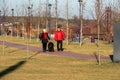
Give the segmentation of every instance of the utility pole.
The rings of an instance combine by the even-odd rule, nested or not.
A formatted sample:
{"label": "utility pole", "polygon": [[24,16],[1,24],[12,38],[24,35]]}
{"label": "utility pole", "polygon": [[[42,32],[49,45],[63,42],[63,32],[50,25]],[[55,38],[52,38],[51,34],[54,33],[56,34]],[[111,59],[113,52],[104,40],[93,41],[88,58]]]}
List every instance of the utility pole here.
{"label": "utility pole", "polygon": [[67,17],[66,21],[67,31],[67,46],[69,43],[69,29],[68,25],[69,27],[68,18],[68,0],[66,0],[66,13]]}
{"label": "utility pole", "polygon": [[100,0],[97,0],[97,8],[98,6],[97,13],[97,22],[98,26],[97,24],[98,28],[98,42],[97,40],[98,48],[97,46],[98,50],[98,63],[100,66],[100,49],[99,45],[100,33]]}

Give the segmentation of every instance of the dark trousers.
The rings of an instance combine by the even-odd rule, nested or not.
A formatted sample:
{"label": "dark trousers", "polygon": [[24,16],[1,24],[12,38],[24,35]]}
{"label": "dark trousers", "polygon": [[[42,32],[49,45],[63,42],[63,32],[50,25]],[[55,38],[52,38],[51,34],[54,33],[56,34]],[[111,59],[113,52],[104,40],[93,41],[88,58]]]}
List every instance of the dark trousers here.
{"label": "dark trousers", "polygon": [[57,42],[57,50],[60,51],[60,50],[63,51],[63,47],[62,49],[63,44],[62,40],[58,41]]}
{"label": "dark trousers", "polygon": [[46,51],[47,45],[47,43],[42,43],[43,51]]}

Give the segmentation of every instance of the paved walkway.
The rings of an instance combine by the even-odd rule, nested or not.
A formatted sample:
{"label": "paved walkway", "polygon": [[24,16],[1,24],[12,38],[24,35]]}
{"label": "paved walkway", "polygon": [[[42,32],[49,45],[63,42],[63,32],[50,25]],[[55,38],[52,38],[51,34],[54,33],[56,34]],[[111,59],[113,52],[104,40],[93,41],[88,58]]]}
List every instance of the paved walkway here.
{"label": "paved walkway", "polygon": [[[91,59],[98,60],[97,56],[95,55],[94,55],[80,54],[72,52],[66,51],[60,52],[57,51],[53,52],[46,52],[46,54],[55,55],[64,57],[75,58],[87,59]],[[16,48],[24,50],[27,50],[27,45],[19,44],[8,42],[5,41],[4,44],[7,46]],[[42,49],[38,47],[32,46],[28,46],[28,48],[31,52],[32,51],[42,52]],[[108,57],[101,56],[101,59],[104,60],[110,60],[110,58]],[[4,42],[0,41],[0,45],[3,45],[3,43]]]}

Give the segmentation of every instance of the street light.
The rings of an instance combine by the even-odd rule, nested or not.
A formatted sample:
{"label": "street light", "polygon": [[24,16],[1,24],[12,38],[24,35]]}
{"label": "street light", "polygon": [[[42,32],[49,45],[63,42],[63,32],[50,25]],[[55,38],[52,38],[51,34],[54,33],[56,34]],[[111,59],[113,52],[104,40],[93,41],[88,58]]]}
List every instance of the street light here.
{"label": "street light", "polygon": [[0,11],[0,24],[1,22],[1,9]]}
{"label": "street light", "polygon": [[58,19],[58,10],[57,12],[58,8],[58,0],[55,0],[55,7],[56,19],[56,29],[57,31]]}
{"label": "street light", "polygon": [[100,0],[97,0],[97,6],[98,4],[97,11],[97,22],[98,26],[97,24],[98,30],[98,43],[97,41],[98,47],[97,46],[98,49],[98,63],[100,66],[100,50],[99,45],[100,33]]}
{"label": "street light", "polygon": [[48,25],[48,31],[50,31],[51,23],[51,8],[52,4],[48,4],[49,10],[49,14]]}
{"label": "street light", "polygon": [[14,9],[11,9],[12,13],[12,30],[11,37],[14,36],[14,23],[13,25],[14,19]]}
{"label": "street light", "polygon": [[31,16],[33,16],[32,12],[33,4],[31,4],[28,8],[28,22],[29,26],[28,27],[28,31],[30,38],[31,41],[31,26],[32,20]]}
{"label": "street light", "polygon": [[68,25],[69,27],[68,16],[68,0],[66,0],[66,17],[67,15],[66,20],[67,32],[67,46],[69,43],[69,29]]}
{"label": "street light", "polygon": [[1,17],[1,9],[0,11],[0,19]]}
{"label": "street light", "polygon": [[0,11],[0,34],[2,34],[2,29],[1,18],[1,9]]}
{"label": "street light", "polygon": [[27,57],[29,57],[29,46],[28,41],[29,43],[28,35],[30,35],[30,14],[31,16],[30,11],[31,7],[29,5],[28,10],[28,25],[26,29],[28,30],[26,30],[27,34],[27,43],[26,41],[27,49]]}
{"label": "street light", "polygon": [[30,22],[30,11],[31,7],[29,5],[28,10],[28,22]]}
{"label": "street light", "polygon": [[81,46],[82,38],[82,4],[83,0],[78,0],[79,4],[79,19],[78,30],[78,34],[80,46]]}
{"label": "street light", "polygon": [[30,9],[31,9],[29,5],[28,10],[28,21],[27,32],[27,37],[30,31]]}
{"label": "street light", "polygon": [[11,9],[12,13],[12,18],[14,15],[14,9]]}

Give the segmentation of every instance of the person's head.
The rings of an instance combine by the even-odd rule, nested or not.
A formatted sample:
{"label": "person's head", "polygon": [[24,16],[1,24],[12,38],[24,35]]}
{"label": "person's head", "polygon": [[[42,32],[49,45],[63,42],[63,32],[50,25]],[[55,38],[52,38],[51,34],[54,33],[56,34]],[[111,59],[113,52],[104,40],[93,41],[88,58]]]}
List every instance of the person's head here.
{"label": "person's head", "polygon": [[59,24],[57,27],[58,32],[59,31],[61,30],[61,26]]}
{"label": "person's head", "polygon": [[45,29],[43,29],[43,32],[47,32],[47,30]]}

